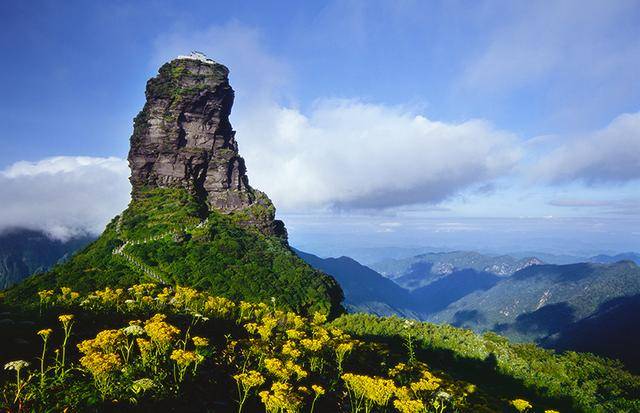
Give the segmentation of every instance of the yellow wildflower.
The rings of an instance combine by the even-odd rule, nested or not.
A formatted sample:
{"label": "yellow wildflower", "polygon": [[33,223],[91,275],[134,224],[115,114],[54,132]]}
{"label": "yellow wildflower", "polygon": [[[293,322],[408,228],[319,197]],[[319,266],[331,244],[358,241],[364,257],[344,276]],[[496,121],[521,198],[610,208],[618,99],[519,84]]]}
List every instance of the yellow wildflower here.
{"label": "yellow wildflower", "polygon": [[441,380],[428,371],[426,370],[422,372],[422,378],[418,381],[410,384],[411,389],[416,393],[423,392],[430,392],[435,390],[440,387]]}
{"label": "yellow wildflower", "polygon": [[38,292],[38,295],[41,301],[47,301],[53,296],[54,292],[53,290],[42,290]]}
{"label": "yellow wildflower", "polygon": [[36,333],[39,335],[44,339],[48,338],[51,333],[52,333],[52,329],[43,329],[41,330],[40,330]]}
{"label": "yellow wildflower", "polygon": [[264,405],[267,412],[283,412],[292,413],[298,411],[302,403],[302,399],[292,391],[293,390],[289,384],[280,382],[276,382],[272,384],[270,391],[263,391],[259,393],[259,395]]}
{"label": "yellow wildflower", "polygon": [[90,340],[85,340],[77,345],[78,349],[84,354],[88,354],[95,351],[99,351],[109,353],[117,351],[119,347],[126,344],[126,338],[122,330],[103,330],[97,334],[95,338]]}
{"label": "yellow wildflower", "polygon": [[282,354],[290,357],[296,360],[299,356],[300,358],[301,353],[296,347],[296,343],[291,341],[286,341],[283,345],[281,350]]}
{"label": "yellow wildflower", "polygon": [[289,360],[290,361],[287,361],[285,365],[287,371],[291,373],[289,374],[291,375],[295,374],[297,376],[298,380],[305,378],[308,374],[301,366]]}
{"label": "yellow wildflower", "polygon": [[153,347],[152,343],[149,340],[141,338],[137,338],[136,341],[137,344],[141,353],[143,360],[144,361],[148,360],[151,354]]}
{"label": "yellow wildflower", "polygon": [[60,315],[58,318],[60,322],[64,325],[68,324],[70,322],[74,319],[74,315],[70,314],[63,314],[65,315]]}
{"label": "yellow wildflower", "polygon": [[246,373],[242,373],[234,375],[233,377],[239,384],[245,388],[250,388],[257,387],[263,384],[265,380],[263,376],[258,372],[254,370],[251,370]]}
{"label": "yellow wildflower", "polygon": [[388,373],[390,377],[394,377],[398,375],[402,372],[406,370],[406,366],[405,363],[398,363],[397,365],[390,369]]}
{"label": "yellow wildflower", "polygon": [[277,325],[278,321],[276,318],[269,316],[265,316],[262,320],[262,325],[258,326],[257,331],[263,340],[267,341],[270,337],[274,328]]}
{"label": "yellow wildflower", "polygon": [[318,325],[323,324],[325,323],[327,319],[327,315],[323,313],[319,312],[315,312],[313,316],[312,323]]}
{"label": "yellow wildflower", "polygon": [[364,410],[369,410],[372,405],[385,406],[388,402],[395,392],[396,388],[392,380],[375,377],[346,373],[341,376],[345,383],[350,393],[358,400],[363,400],[369,408]]}
{"label": "yellow wildflower", "polygon": [[93,376],[101,376],[118,370],[121,366],[120,358],[117,354],[109,353],[94,352],[84,356],[80,360],[80,364],[88,370]]}
{"label": "yellow wildflower", "polygon": [[325,390],[322,386],[314,384],[311,387],[315,394],[319,396],[325,394]]}
{"label": "yellow wildflower", "polygon": [[401,413],[422,413],[427,411],[422,401],[420,400],[395,400],[393,404],[396,409]]}
{"label": "yellow wildflower", "polygon": [[515,399],[510,402],[518,412],[524,412],[532,408],[532,405],[527,401],[523,399]]}
{"label": "yellow wildflower", "polygon": [[117,303],[124,293],[123,289],[119,288],[115,290],[107,286],[104,290],[98,290],[93,293],[99,298],[99,300],[104,304],[109,304],[107,305],[117,304]]}
{"label": "yellow wildflower", "polygon": [[306,348],[308,350],[313,352],[317,352],[321,350],[323,344],[321,340],[315,339],[302,339],[300,342],[302,346]]}
{"label": "yellow wildflower", "polygon": [[180,330],[174,326],[165,322],[166,316],[162,314],[156,314],[150,319],[146,321],[144,328],[151,340],[153,342],[162,350],[167,350],[171,343],[180,332]]}
{"label": "yellow wildflower", "polygon": [[298,339],[298,340],[304,337],[304,333],[305,332],[294,329],[287,329],[286,332],[287,337],[291,339]]}
{"label": "yellow wildflower", "polygon": [[183,349],[176,349],[171,353],[170,359],[175,361],[177,365],[183,367],[188,366],[199,361],[199,357],[195,352],[182,350]]}
{"label": "yellow wildflower", "polygon": [[226,319],[230,317],[235,308],[235,303],[227,298],[222,297],[208,296],[206,301],[204,304],[204,310],[205,314],[210,316],[214,318],[222,319]]}
{"label": "yellow wildflower", "polygon": [[398,387],[396,388],[394,393],[397,398],[401,400],[409,400],[411,399],[413,395],[410,389],[406,386],[401,386],[403,387]]}
{"label": "yellow wildflower", "polygon": [[270,373],[277,377],[285,380],[289,378],[289,372],[285,368],[283,364],[279,359],[275,358],[266,358],[264,362],[265,369]]}
{"label": "yellow wildflower", "polygon": [[195,347],[205,347],[209,345],[209,340],[206,338],[201,337],[197,336],[194,336],[192,339],[193,342]]}

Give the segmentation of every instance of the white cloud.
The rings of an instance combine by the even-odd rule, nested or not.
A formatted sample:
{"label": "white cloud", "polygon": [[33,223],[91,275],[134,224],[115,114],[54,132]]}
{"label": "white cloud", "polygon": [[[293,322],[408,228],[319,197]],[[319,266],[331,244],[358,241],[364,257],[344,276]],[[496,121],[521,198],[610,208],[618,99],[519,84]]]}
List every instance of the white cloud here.
{"label": "white cloud", "polygon": [[61,156],[46,159],[36,162],[19,161],[0,172],[0,203],[2,210],[0,217],[0,230],[16,227],[45,231],[54,237],[64,239],[84,232],[99,233],[110,219],[124,209],[128,203],[130,188],[128,181],[129,169],[125,160],[114,158],[102,158]]}
{"label": "white cloud", "polygon": [[237,91],[238,103],[232,113],[232,121],[236,130],[241,154],[246,158],[251,185],[269,193],[280,210],[301,210],[318,207],[375,208],[420,203],[437,203],[470,186],[486,183],[510,170],[520,156],[517,141],[511,134],[497,130],[483,120],[472,120],[457,124],[450,124],[433,121],[406,108],[348,100],[319,99],[309,111],[301,111],[291,104],[281,102],[292,82],[292,74],[287,65],[264,49],[259,31],[235,22],[220,26],[212,26],[200,31],[177,29],[158,38],[156,59],[159,63],[192,49],[197,49],[230,67],[230,82]]}
{"label": "white cloud", "polygon": [[276,106],[264,107],[242,120],[237,126],[242,155],[246,158],[252,184],[264,190],[276,201],[276,205],[288,209],[324,206],[351,208],[378,208],[420,203],[437,203],[473,185],[483,184],[510,171],[521,156],[516,137],[508,133],[494,129],[488,122],[473,119],[456,125],[430,120],[405,108],[366,103],[355,100],[319,100],[307,116],[295,109]]}
{"label": "white cloud", "polygon": [[640,179],[640,112],[630,114],[624,114],[617,117],[605,128],[587,135],[578,137],[564,143],[549,153],[545,155],[532,167],[531,174],[532,179],[555,184],[559,184],[574,181],[581,181],[592,185],[606,183],[622,183]]}

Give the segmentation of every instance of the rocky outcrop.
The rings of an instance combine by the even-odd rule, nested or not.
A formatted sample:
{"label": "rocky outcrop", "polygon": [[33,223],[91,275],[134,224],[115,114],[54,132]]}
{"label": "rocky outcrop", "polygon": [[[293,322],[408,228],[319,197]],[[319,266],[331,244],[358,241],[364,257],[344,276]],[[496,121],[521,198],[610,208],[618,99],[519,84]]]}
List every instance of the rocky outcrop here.
{"label": "rocky outcrop", "polygon": [[267,196],[249,185],[244,158],[239,155],[237,142],[229,118],[234,98],[234,92],[228,81],[229,69],[197,53],[186,56],[181,56],[162,66],[158,75],[148,81],[146,89],[146,102],[143,109],[135,119],[130,151],[128,157],[131,173],[132,194],[134,198],[146,187],[182,187],[196,194],[207,209],[215,209],[224,213],[241,215],[245,224],[257,227],[265,234],[287,237],[283,223],[275,220],[275,208]]}

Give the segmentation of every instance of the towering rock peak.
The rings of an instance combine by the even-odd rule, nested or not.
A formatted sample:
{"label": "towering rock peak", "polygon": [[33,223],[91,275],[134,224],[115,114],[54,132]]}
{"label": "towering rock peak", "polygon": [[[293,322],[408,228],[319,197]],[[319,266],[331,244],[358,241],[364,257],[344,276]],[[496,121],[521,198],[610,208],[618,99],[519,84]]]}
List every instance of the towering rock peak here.
{"label": "towering rock peak", "polygon": [[234,98],[234,92],[228,81],[229,69],[197,52],[179,57],[163,65],[157,76],[149,80],[146,87],[146,102],[142,110],[135,119],[130,151],[128,157],[131,173],[132,194],[135,199],[145,188],[164,187],[176,187],[188,189],[201,200],[205,207],[229,214],[242,211],[245,223],[258,227],[264,234],[286,236],[283,224],[275,219],[275,209],[267,196],[249,185],[244,159],[239,155],[237,142],[229,118]]}

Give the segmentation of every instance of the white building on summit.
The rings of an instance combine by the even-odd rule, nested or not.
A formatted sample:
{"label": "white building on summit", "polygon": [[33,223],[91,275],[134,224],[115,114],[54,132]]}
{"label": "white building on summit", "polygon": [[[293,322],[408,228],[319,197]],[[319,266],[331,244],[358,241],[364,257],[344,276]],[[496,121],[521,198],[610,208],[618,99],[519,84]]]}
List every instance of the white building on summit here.
{"label": "white building on summit", "polygon": [[204,53],[197,51],[193,51],[188,55],[180,55],[175,59],[185,59],[196,60],[201,61],[205,63],[216,63],[215,61],[207,57]]}

